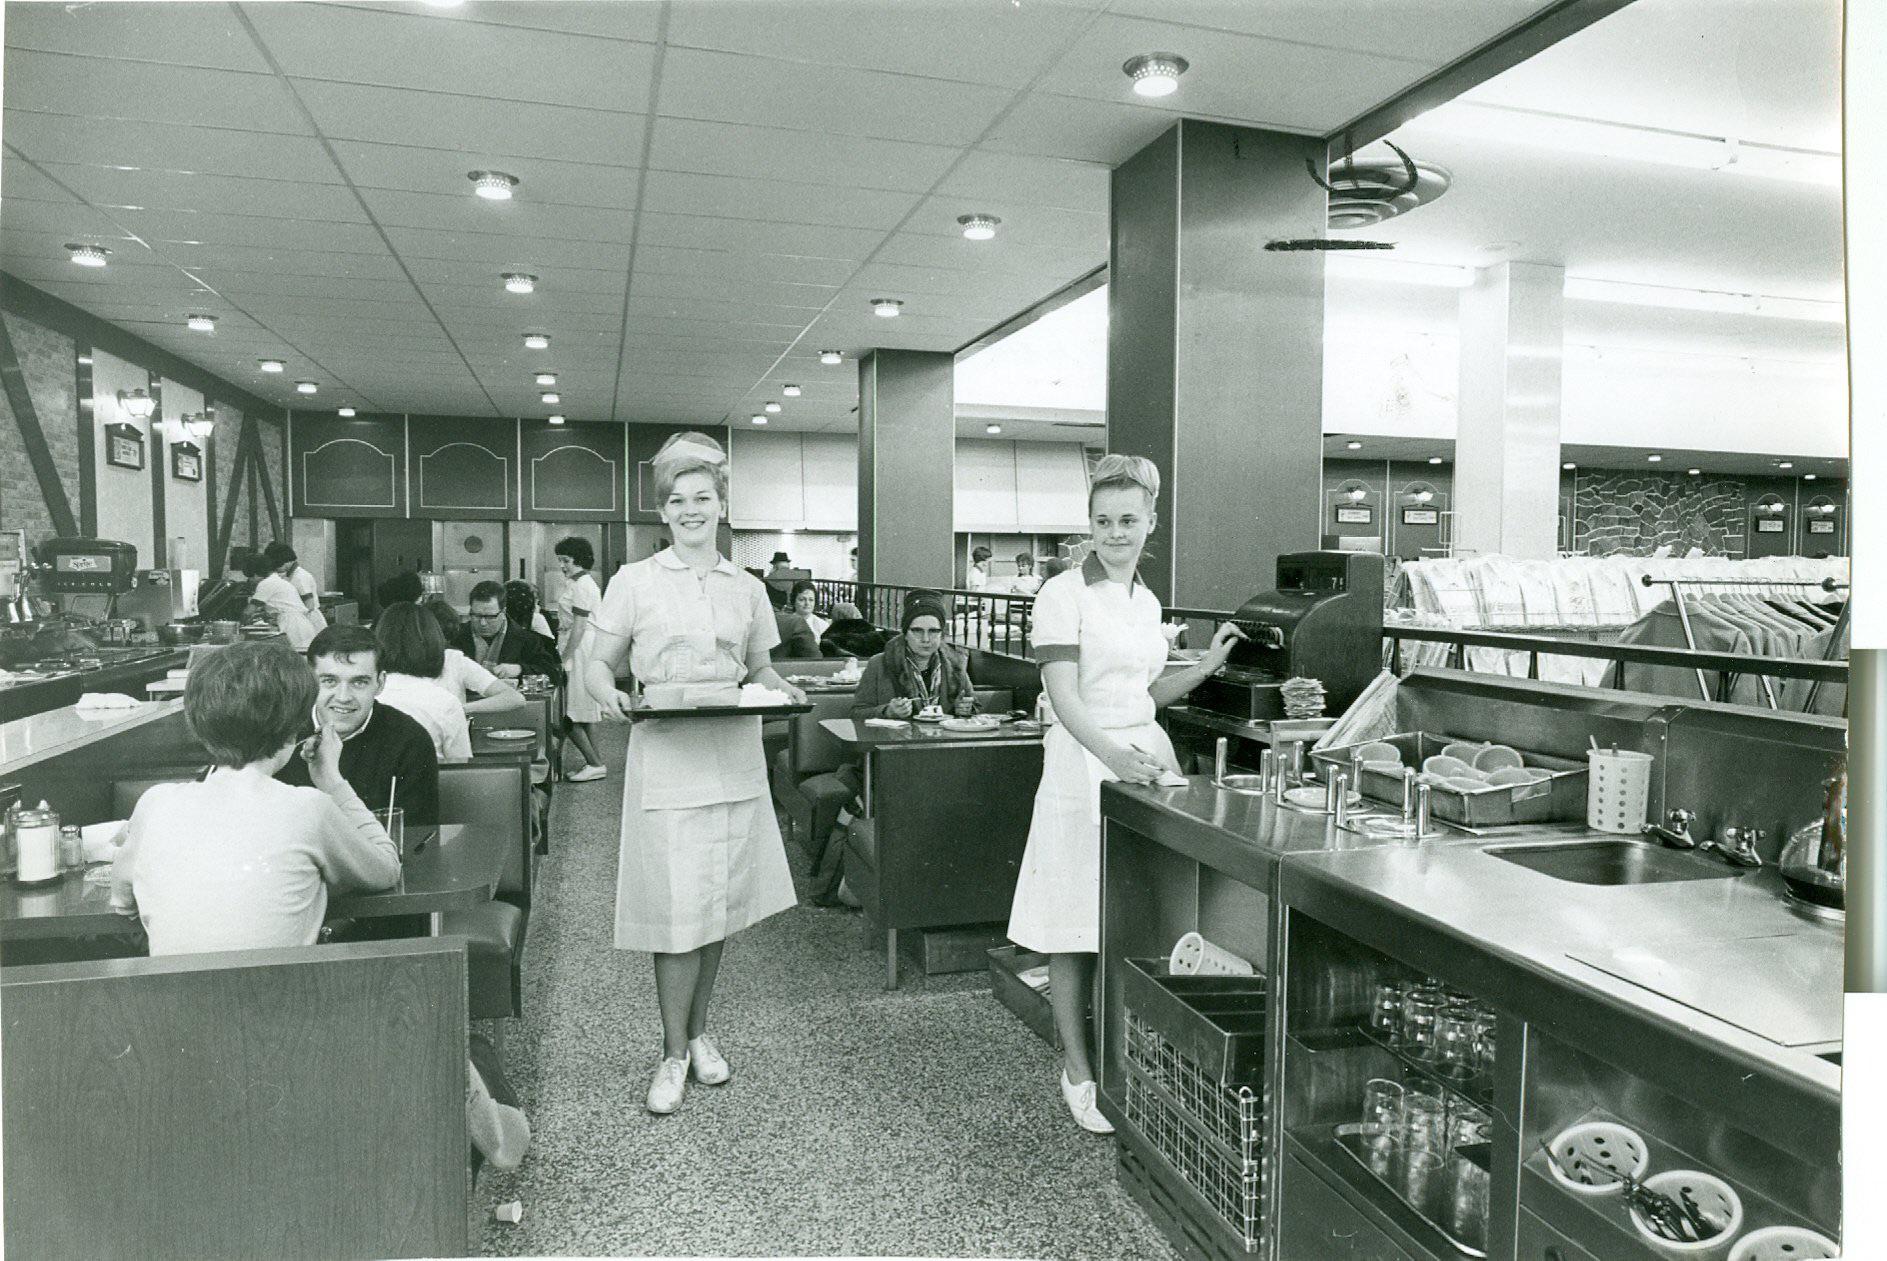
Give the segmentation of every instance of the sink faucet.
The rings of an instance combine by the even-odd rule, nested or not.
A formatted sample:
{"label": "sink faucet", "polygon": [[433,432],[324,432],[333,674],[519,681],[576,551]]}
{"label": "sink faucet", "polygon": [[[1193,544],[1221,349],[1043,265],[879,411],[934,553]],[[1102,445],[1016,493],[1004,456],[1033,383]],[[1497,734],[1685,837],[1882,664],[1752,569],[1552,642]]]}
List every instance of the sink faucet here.
{"label": "sink faucet", "polygon": [[1643,834],[1658,839],[1668,846],[1683,849],[1697,848],[1698,841],[1689,834],[1689,826],[1696,817],[1693,812],[1679,808],[1669,810],[1665,824],[1648,823],[1643,826]]}
{"label": "sink faucet", "polygon": [[1716,839],[1703,842],[1699,849],[1714,850],[1728,862],[1739,867],[1753,868],[1761,866],[1762,861],[1755,848],[1765,835],[1761,829],[1724,826]]}

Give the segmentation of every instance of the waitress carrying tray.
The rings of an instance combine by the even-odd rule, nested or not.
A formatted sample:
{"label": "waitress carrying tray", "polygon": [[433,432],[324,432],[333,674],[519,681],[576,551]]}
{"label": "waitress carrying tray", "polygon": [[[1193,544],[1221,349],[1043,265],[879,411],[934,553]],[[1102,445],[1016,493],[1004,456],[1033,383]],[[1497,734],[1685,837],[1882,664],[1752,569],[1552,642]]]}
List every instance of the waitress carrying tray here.
{"label": "waitress carrying tray", "polygon": [[774,718],[811,712],[814,707],[811,703],[787,703],[763,706],[721,705],[686,706],[662,706],[650,705],[639,700],[626,711],[630,722],[658,720],[741,717]]}

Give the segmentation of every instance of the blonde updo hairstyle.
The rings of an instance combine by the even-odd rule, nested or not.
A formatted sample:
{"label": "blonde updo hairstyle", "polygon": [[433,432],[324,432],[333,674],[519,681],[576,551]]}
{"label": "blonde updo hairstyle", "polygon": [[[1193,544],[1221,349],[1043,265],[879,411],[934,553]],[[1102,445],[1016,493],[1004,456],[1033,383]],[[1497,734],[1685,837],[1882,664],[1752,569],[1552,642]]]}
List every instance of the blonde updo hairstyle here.
{"label": "blonde updo hairstyle", "polygon": [[1153,462],[1147,458],[1110,452],[1102,458],[1095,469],[1090,486],[1089,506],[1091,511],[1095,494],[1103,490],[1137,488],[1146,495],[1149,512],[1153,511],[1157,503],[1160,487],[1160,474]]}
{"label": "blonde updo hairstyle", "polygon": [[728,498],[728,473],[725,452],[717,440],[703,433],[692,431],[673,435],[663,445],[651,463],[658,501],[666,502],[680,476],[692,473],[703,473],[712,481],[724,512]]}

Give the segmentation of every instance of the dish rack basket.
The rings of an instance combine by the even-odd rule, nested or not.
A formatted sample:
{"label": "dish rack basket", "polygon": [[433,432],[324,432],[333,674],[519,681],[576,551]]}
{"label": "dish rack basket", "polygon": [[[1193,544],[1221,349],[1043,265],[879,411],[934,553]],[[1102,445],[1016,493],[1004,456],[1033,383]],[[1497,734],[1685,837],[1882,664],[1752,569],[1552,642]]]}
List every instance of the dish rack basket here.
{"label": "dish rack basket", "polygon": [[1263,976],[1175,976],[1161,960],[1126,959],[1124,974],[1126,1121],[1237,1238],[1246,1252],[1258,1252],[1262,1242],[1262,1203],[1267,1166],[1263,1136],[1263,1081],[1267,982]]}

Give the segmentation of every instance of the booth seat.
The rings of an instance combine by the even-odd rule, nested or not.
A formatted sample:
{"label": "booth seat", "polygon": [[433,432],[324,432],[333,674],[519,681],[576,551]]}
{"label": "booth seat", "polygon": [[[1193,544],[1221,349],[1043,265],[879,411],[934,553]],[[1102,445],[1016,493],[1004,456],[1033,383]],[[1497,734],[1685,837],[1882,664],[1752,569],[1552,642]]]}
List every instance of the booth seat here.
{"label": "booth seat", "polygon": [[[841,672],[845,665],[844,660],[822,658],[797,658],[778,660],[771,663],[775,671],[784,678],[795,675],[829,676]],[[764,722],[762,728],[763,755],[769,768],[773,767],[781,752],[787,748],[789,737],[789,719],[775,719]]]}
{"label": "booth seat", "polygon": [[472,762],[439,766],[440,823],[477,823],[481,828],[501,829],[508,857],[494,900],[471,908],[440,914],[439,935],[463,936],[468,942],[469,1011],[474,1020],[522,1016],[522,960],[531,905],[535,858],[532,838],[530,768],[526,763]]}
{"label": "booth seat", "polygon": [[466,951],[458,940],[403,939],[345,944],[29,966],[0,971],[0,1040],[4,1040],[4,1255],[43,1261],[285,1256],[386,1257],[462,1256],[468,1253]]}

